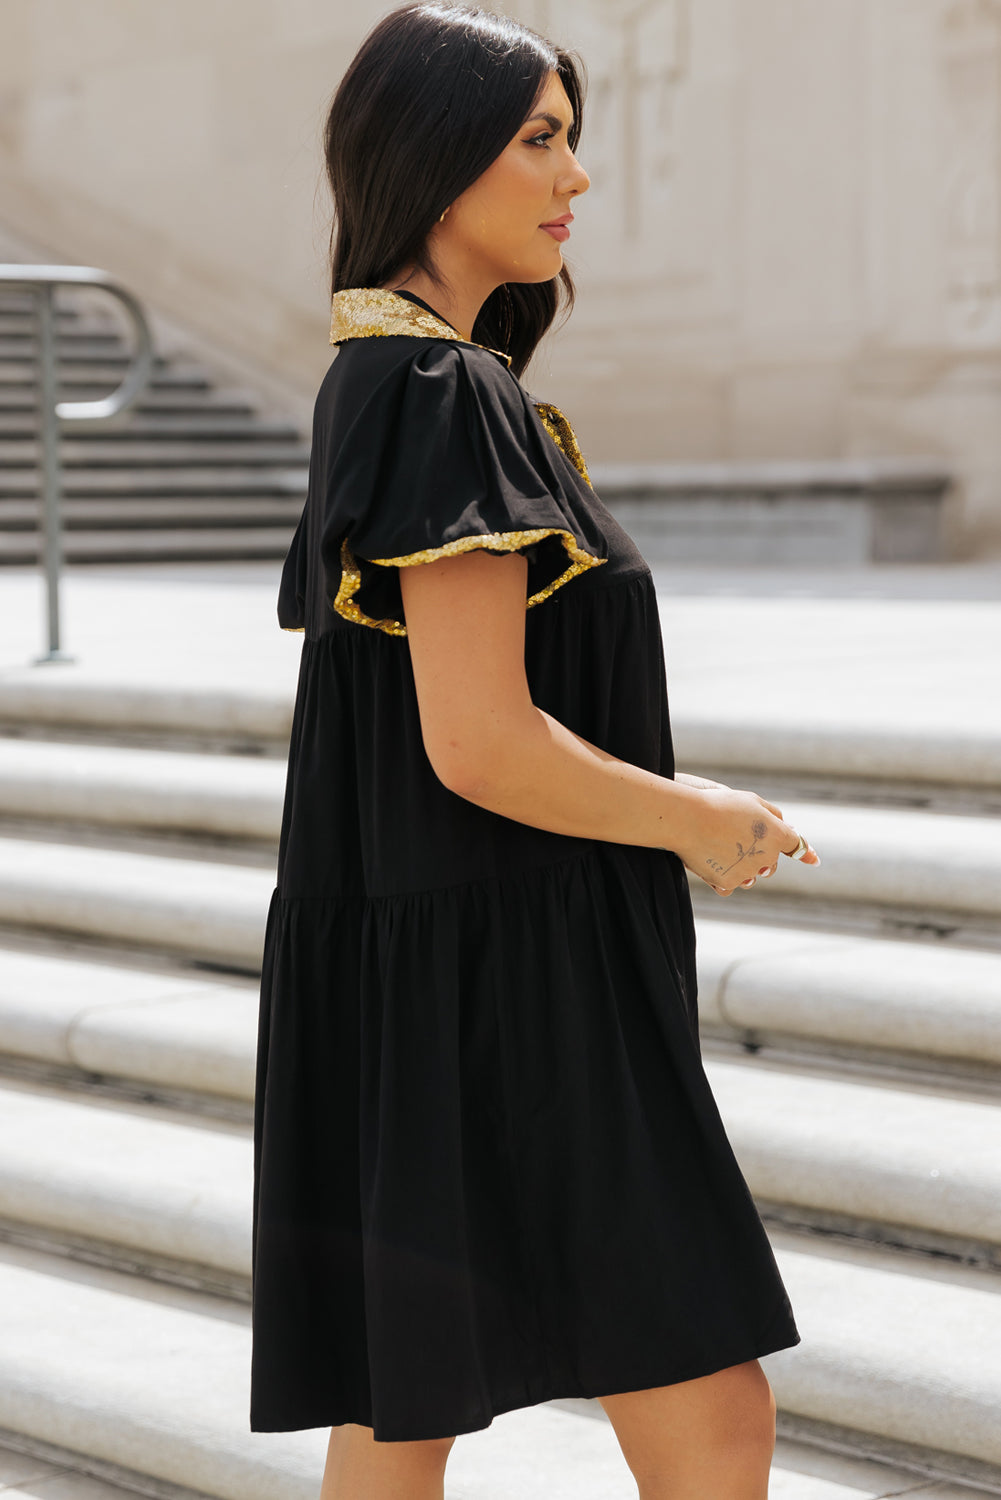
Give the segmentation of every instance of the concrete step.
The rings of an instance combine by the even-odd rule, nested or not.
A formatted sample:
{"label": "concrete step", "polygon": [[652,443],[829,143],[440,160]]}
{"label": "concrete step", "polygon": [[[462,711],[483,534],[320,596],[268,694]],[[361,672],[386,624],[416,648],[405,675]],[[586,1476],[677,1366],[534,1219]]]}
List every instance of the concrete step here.
{"label": "concrete step", "polygon": [[[57,341],[57,368],[60,379],[70,378],[82,368],[97,372],[99,378],[117,382],[134,358],[115,338],[96,333],[80,338],[60,337]],[[0,368],[16,381],[30,384],[37,379],[38,356],[36,347],[28,340],[14,336],[0,339]],[[154,352],[153,371],[166,368],[169,362],[166,356]]]}
{"label": "concrete step", "polygon": [[[501,1415],[489,1429],[459,1438],[451,1453],[445,1481],[445,1500],[631,1500],[637,1491],[611,1427],[597,1402],[584,1402],[584,1407],[597,1407],[598,1415],[547,1403]],[[0,1484],[9,1472],[11,1487],[3,1490],[4,1500],[130,1500],[136,1492],[162,1500],[165,1488],[173,1500],[197,1500],[204,1493],[158,1482],[131,1470],[54,1446],[22,1441],[22,1450],[0,1450]],[[915,1484],[918,1477],[894,1466],[856,1459],[835,1462],[803,1444],[785,1440],[777,1446],[770,1493],[782,1500],[818,1500],[817,1478],[827,1479],[821,1500],[866,1500],[898,1482]],[[280,1484],[271,1491],[282,1495],[319,1494],[327,1430],[307,1437],[323,1439],[316,1455],[302,1456],[302,1475],[292,1463],[280,1467]],[[971,1490],[949,1486],[950,1500],[970,1500]],[[251,1450],[251,1456],[269,1441],[264,1434]],[[262,1490],[268,1481],[266,1473],[256,1481]]]}
{"label": "concrete step", "polygon": [[0,839],[0,922],[13,928],[78,935],[227,965],[253,973],[259,973],[267,908],[275,882],[274,867],[250,868],[213,859],[186,858],[20,839]]}
{"label": "concrete step", "polygon": [[774,722],[732,721],[720,711],[710,714],[680,713],[675,734],[679,764],[727,769],[723,780],[732,785],[731,773],[754,774],[754,787],[762,774],[771,778],[791,774],[896,784],[906,781],[922,787],[972,784],[994,790],[1001,789],[1001,724],[881,725],[871,712],[853,723],[846,713],[834,721],[807,713]]}
{"label": "concrete step", "polygon": [[700,920],[697,956],[700,1024],[704,1036],[741,1045],[765,1057],[793,1049],[799,1056],[808,1051],[813,1064],[866,1064],[869,1070],[929,1070],[937,1079],[951,1076],[995,1087],[1001,1060],[1001,954],[951,944],[812,931],[807,928],[748,921],[727,921],[717,917]]}
{"label": "concrete step", "polygon": [[[973,952],[937,953],[922,945],[850,939],[833,941],[780,930],[705,922],[699,931],[700,1028],[706,1055],[753,1057],[762,1063],[795,1062],[814,1074],[888,1081],[897,1087],[951,1087],[971,1097],[996,1095],[1001,1052],[1001,992],[998,956]],[[142,1085],[161,1093],[188,1089],[248,1103],[253,1099],[257,980],[209,974],[176,961],[116,954],[112,947],[63,943],[58,952],[40,951],[45,931],[0,949],[0,1052],[27,1063]],[[745,1023],[763,1018],[774,1029]],[[745,1024],[725,1021],[736,1011]]]}
{"label": "concrete step", "polygon": [[[304,502],[310,448],[308,432],[292,421],[271,419],[246,394],[216,389],[207,371],[180,350],[155,356],[148,388],[134,406],[107,424],[65,424],[59,439],[65,497],[63,557],[69,563],[120,563],[150,561],[282,560]],[[41,563],[38,332],[33,308],[16,300],[0,306],[0,567]],[[134,352],[118,320],[93,307],[73,317],[60,307],[56,325],[57,386],[62,399],[90,399],[121,382]],[[248,487],[240,482],[240,470],[257,471],[267,482]],[[252,494],[275,496],[273,504],[246,500]],[[98,504],[74,505],[77,496],[91,496]],[[144,495],[156,494],[161,503],[150,505]]]}
{"label": "concrete step", "polygon": [[286,1434],[252,1434],[249,1430],[249,1308],[83,1266],[74,1268],[12,1246],[0,1246],[0,1293],[5,1309],[5,1336],[0,1347],[0,1429],[146,1477],[147,1481],[231,1500],[272,1500],[275,1494],[316,1498],[328,1434],[322,1429]]}
{"label": "concrete step", "polygon": [[0,1084],[0,1237],[58,1246],[71,1255],[245,1299],[249,1297],[253,1145],[247,1127],[219,1120],[197,1119],[134,1102],[70,1100],[36,1084],[7,1080]]}
{"label": "concrete step", "polygon": [[[987,936],[993,931],[1001,949],[1001,821],[966,815],[783,800],[783,817],[808,837],[823,859],[816,868],[781,858],[775,875],[722,899],[693,874],[690,884],[700,912],[717,916],[720,900],[741,901],[741,912],[780,915],[790,905],[810,913],[827,911],[843,921],[842,907],[873,924],[883,916],[895,921],[981,927]],[[128,768],[132,752],[48,746],[36,756],[32,741],[12,739],[0,747],[0,812],[18,805],[23,794],[42,817],[46,795],[50,795],[55,817],[64,805],[70,817],[81,816],[80,788],[87,786],[90,821],[116,823],[126,820],[120,782],[137,784],[147,805],[147,827],[160,824],[159,805],[169,826],[178,793],[190,802],[204,771],[206,788],[213,796],[220,768],[211,761],[171,760]],[[273,772],[262,772],[261,797],[269,786],[275,803],[272,827],[280,826],[281,779]],[[239,822],[232,831],[244,837]],[[157,783],[158,770],[167,780]]]}
{"label": "concrete step", "polygon": [[[131,530],[69,531],[63,536],[62,555],[65,561],[79,563],[102,563],[156,561],[206,561],[281,560],[287,553],[295,527],[287,521],[280,526],[247,528],[227,527],[190,528],[183,531],[160,530],[135,527]],[[29,532],[0,532],[0,565],[34,563],[42,560],[41,543]]]}
{"label": "concrete step", "polygon": [[[732,785],[748,785],[775,800],[765,789],[765,777],[781,799],[787,794],[797,802],[854,801],[860,805],[899,806],[903,798],[915,813],[949,798],[963,798],[979,816],[996,799],[1001,810],[1001,730],[983,726],[881,726],[877,724],[802,724],[743,721],[738,730],[725,714],[697,717],[678,709],[671,717],[681,765],[694,765]],[[89,474],[83,470],[66,477],[67,495],[110,500],[117,495],[217,497],[292,494],[301,506],[305,491],[305,472],[300,469],[263,471],[243,469],[168,475]],[[0,682],[0,723],[24,723],[30,683],[21,679],[12,690],[9,681]],[[134,701],[150,702],[154,691],[139,684],[121,683],[121,701],[113,715],[105,714],[108,726],[127,734]],[[66,725],[85,724],[85,687],[63,677],[59,687],[66,692]],[[169,695],[158,723],[163,733],[187,731],[183,720],[172,718],[177,702]],[[821,783],[823,795],[800,795],[793,782]],[[274,707],[291,724],[292,703],[290,694]],[[211,693],[199,714],[203,726],[210,716]],[[54,723],[55,704],[46,717]]]}
{"label": "concrete step", "polygon": [[[248,1432],[249,1309],[89,1267],[78,1267],[14,1246],[0,1247],[0,1296],[7,1311],[0,1355],[0,1427],[39,1443],[223,1500],[270,1500],[274,1494],[315,1496],[326,1447],[326,1428],[279,1435]],[[849,1435],[864,1452],[889,1454],[912,1472],[1001,1486],[1001,1433],[996,1418],[1001,1395],[1001,1297],[998,1281],[969,1273],[932,1276],[869,1252],[865,1258],[822,1255],[806,1243],[782,1236],[775,1250],[803,1334],[800,1346],[762,1358],[780,1407],[780,1423],[835,1442]],[[508,1444],[530,1412],[560,1410],[556,1425],[573,1414],[554,1403],[496,1417],[491,1427],[459,1438],[450,1460],[449,1481],[454,1497],[501,1492],[466,1488],[462,1457],[507,1432]],[[587,1489],[587,1463],[569,1478],[579,1486],[545,1493],[609,1498],[620,1493],[613,1469],[599,1469],[600,1486]],[[603,1419],[574,1429],[568,1456],[592,1460],[591,1441],[613,1437]],[[623,1499],[636,1488],[621,1470]],[[613,1444],[604,1443],[603,1456],[615,1457]]]}
{"label": "concrete step", "polygon": [[942,1089],[818,1075],[807,1070],[754,1060],[726,1061],[708,1055],[704,1065],[729,1137],[760,1211],[777,1221],[962,1258],[1001,1270],[1001,1096],[996,1089],[990,1098],[970,1099]]}
{"label": "concrete step", "polygon": [[[123,341],[123,326],[119,318],[112,315],[106,302],[92,302],[89,306],[82,302],[70,303],[64,300],[65,292],[61,289],[56,292],[55,322],[59,336],[67,338],[92,334],[109,334]],[[5,292],[3,298],[5,324],[12,333],[29,333],[34,336],[37,332],[37,308],[12,309],[7,305]]]}
{"label": "concrete step", "polygon": [[[82,399],[84,393],[96,394],[102,390],[106,392],[110,381],[120,380],[130,361],[125,355],[111,353],[100,359],[61,358],[57,369],[59,398]],[[155,355],[147,392],[163,389],[209,392],[213,383],[206,371],[200,365],[174,356],[168,361],[163,355]],[[0,389],[16,387],[31,391],[38,390],[37,364],[22,359],[5,359],[0,352]]]}
{"label": "concrete step", "polygon": [[[747,911],[761,912],[809,906],[811,914],[826,909],[866,924],[886,920],[943,926],[947,930],[966,925],[982,928],[986,940],[1001,939],[1001,821],[982,816],[801,801],[785,796],[779,804],[784,818],[808,839],[821,857],[822,865],[810,867],[782,858],[775,874],[734,895],[748,898]],[[721,899],[702,880],[692,876],[693,898],[702,912]]]}
{"label": "concrete step", "polygon": [[277,691],[263,683],[256,692],[246,688],[159,681],[154,687],[134,680],[126,681],[78,667],[55,678],[32,667],[8,670],[0,680],[0,726],[5,734],[33,734],[41,730],[76,740],[100,735],[104,742],[134,744],[142,736],[158,747],[177,742],[190,744],[193,739],[222,746],[238,743],[240,749],[287,756],[293,711],[293,693]]}
{"label": "concrete step", "polygon": [[[13,306],[13,297],[22,295],[3,290],[0,294],[0,337],[20,336],[27,330],[37,330],[37,302],[31,294],[27,294],[28,300],[17,306]],[[80,326],[83,316],[79,309],[60,305],[54,308],[54,320],[58,335],[63,336]]]}
{"label": "concrete step", "polygon": [[[939,953],[924,945],[862,939],[832,939],[786,929],[708,922],[701,925],[698,957],[700,1026],[704,1042],[725,1058],[736,1048],[765,1062],[793,1059],[812,1069],[913,1084],[955,1085],[970,1095],[996,1090],[1001,1053],[1001,993],[998,956],[963,950]],[[223,1092],[249,1101],[252,1094],[252,1032],[256,1019],[256,998],[238,1004],[227,984],[214,993],[207,975],[185,971],[165,978],[161,964],[138,964],[134,951],[125,964],[99,947],[67,956],[18,951],[9,945],[0,951],[0,1050],[26,1058],[137,1080],[168,1089],[183,1088],[196,1051],[199,1076],[190,1086],[215,1091],[214,1076],[225,1078]],[[177,861],[162,860],[159,874],[166,883]],[[193,989],[192,1005],[179,1003]]]}
{"label": "concrete step", "polygon": [[815,1242],[772,1228],[768,1233],[802,1333],[801,1345],[765,1356],[761,1361],[775,1392],[785,1431],[861,1444],[888,1457],[923,1457],[931,1470],[1001,1487],[1001,1427],[996,1420],[1001,1404],[1001,1282],[996,1274],[943,1266],[882,1251],[835,1246],[826,1241]]}
{"label": "concrete step", "polygon": [[258,979],[215,972],[161,957],[139,962],[134,954],[88,949],[80,943],[22,939],[19,945],[0,948],[0,1065],[8,1073],[112,1095],[182,1103],[190,1111],[220,1113],[249,1122],[253,1102],[259,990]]}
{"label": "concrete step", "polygon": [[[303,496],[298,494],[250,496],[234,494],[222,498],[210,495],[170,498],[125,496],[104,500],[62,499],[60,509],[62,527],[69,533],[90,530],[154,530],[168,528],[279,527],[287,544],[302,511]],[[9,532],[35,532],[42,522],[38,500],[0,501],[0,529]]]}
{"label": "concrete step", "polygon": [[[81,467],[152,467],[175,468],[191,465],[309,465],[309,445],[298,438],[259,441],[208,438],[196,442],[182,437],[128,441],[124,431],[113,439],[102,427],[87,438],[77,435],[63,435],[60,445],[61,462],[66,470]],[[10,440],[0,453],[0,467],[19,469],[36,467],[42,459],[37,441]]]}
{"label": "concrete step", "polygon": [[[708,1070],[736,1154],[763,1213],[786,1224],[826,1229],[868,1240],[995,1265],[1001,1262],[997,1224],[997,1150],[1001,1125],[996,1107],[959,1100],[926,1100],[894,1090],[884,1100],[873,1087],[791,1077],[777,1084],[760,1069],[709,1062]],[[218,1132],[238,1128],[118,1100],[75,1102],[39,1085],[13,1079],[0,1086],[0,1223],[82,1253],[97,1253],[103,1261],[217,1289],[224,1274],[231,1294],[245,1294],[248,1269],[250,1139]],[[809,1110],[809,1126],[799,1135],[789,1119],[776,1124],[771,1109]],[[871,1132],[881,1129],[882,1109],[888,1122],[889,1140],[874,1144]],[[839,1108],[844,1110],[844,1141],[837,1138]],[[225,1187],[213,1197],[213,1181]]]}
{"label": "concrete step", "polygon": [[931,460],[887,456],[876,459],[801,460],[673,463],[669,462],[601,463],[592,465],[592,477],[599,493],[650,562],[696,563],[813,564],[820,555],[827,566],[864,563],[933,561],[942,557],[941,511],[952,478],[946,466]]}
{"label": "concrete step", "polygon": [[[146,413],[129,407],[119,418],[73,435],[81,442],[91,442],[96,439],[129,442],[155,440],[165,437],[182,437],[193,442],[240,439],[252,442],[302,442],[303,438],[295,426],[286,421],[268,420],[253,413],[231,416],[208,409],[186,415],[169,412]],[[0,406],[0,441],[37,440],[37,421],[18,414],[7,414]]]}
{"label": "concrete step", "polygon": [[[308,469],[303,465],[269,469],[237,463],[222,470],[192,466],[186,469],[163,472],[118,470],[90,471],[82,469],[63,474],[62,494],[65,500],[86,498],[94,500],[121,498],[183,496],[212,498],[226,495],[238,499],[245,494],[298,496],[300,507],[305,497]],[[35,469],[11,469],[0,473],[0,520],[7,511],[7,505],[19,500],[33,499],[37,502],[39,478]]]}
{"label": "concrete step", "polygon": [[[84,330],[59,328],[55,339],[58,363],[63,363],[82,358],[102,360],[106,355],[122,362],[128,357],[121,337],[111,330],[105,331],[95,328]],[[20,332],[9,332],[0,339],[0,358],[6,362],[36,365],[39,357],[40,342],[37,335],[26,329]]]}
{"label": "concrete step", "polygon": [[[108,336],[116,339],[124,347],[128,342],[123,330],[126,326],[121,316],[115,316],[110,310],[112,305],[103,300],[92,302],[89,306],[79,302],[74,306],[63,300],[65,294],[61,289],[56,291],[56,327],[60,338],[70,343],[76,338],[94,336]],[[29,311],[4,308],[7,330],[14,334],[37,334],[37,313],[34,319]]]}
{"label": "concrete step", "polygon": [[258,756],[201,755],[168,750],[142,750],[0,737],[0,817],[179,832],[278,843],[287,768],[283,760]]}
{"label": "concrete step", "polygon": [[[730,1063],[709,1057],[705,1067],[735,1154],[761,1210],[777,1222],[1001,1269],[1001,1109],[997,1102],[810,1074],[755,1062]],[[100,1255],[110,1263],[178,1270],[191,1283],[217,1287],[222,1273],[241,1291],[250,1275],[249,1253],[252,1151],[249,1123],[196,1116],[134,1100],[67,1095],[52,1084],[9,1076],[0,1085],[0,1224]],[[102,1005],[98,1014],[97,1049],[123,1013]],[[247,1022],[250,1006],[230,1005],[229,1021]],[[182,1019],[198,1005],[193,989],[180,1000]],[[243,1032],[245,1054],[254,1036]],[[83,1038],[84,1056],[95,1032]]]}
{"label": "concrete step", "polygon": [[[248,393],[237,388],[209,387],[201,390],[193,397],[190,391],[183,389],[161,388],[154,385],[146,388],[141,396],[127,409],[136,416],[156,417],[169,414],[176,417],[188,415],[197,416],[207,413],[233,418],[252,418],[258,413],[258,406]],[[36,417],[39,409],[37,389],[27,384],[5,384],[0,380],[0,414],[29,413]],[[106,388],[106,381],[88,383],[77,380],[73,385],[74,400],[97,398]]]}
{"label": "concrete step", "polygon": [[[124,833],[140,818],[166,839],[204,821],[206,843],[200,848],[181,840],[112,849],[39,838],[0,838],[0,922],[15,927],[168,951],[255,971],[274,874],[273,856],[261,853],[281,811],[275,788],[282,763],[206,756],[214,777],[176,783],[171,794],[144,779],[156,775],[158,751],[112,781],[113,757],[103,762],[106,796],[98,792],[95,767],[80,748],[80,776],[59,786],[59,810],[64,817],[117,819]],[[879,1069],[926,1071],[994,1087],[1001,1062],[1001,954],[957,946],[820,932],[777,924],[726,921],[719,917],[699,921],[699,1014],[704,1035],[779,1056],[788,1051]],[[28,773],[21,778],[22,809],[45,801],[44,779],[33,787]],[[11,812],[21,792],[17,781],[6,783]],[[116,826],[107,820],[102,839]]]}
{"label": "concrete step", "polygon": [[[622,1461],[613,1431],[597,1401],[556,1401],[500,1415],[487,1430],[460,1438],[453,1448],[445,1478],[445,1500],[590,1500],[632,1500],[636,1487]],[[776,1442],[769,1482],[771,1500],[875,1500],[879,1497],[909,1495],[918,1500],[973,1500],[987,1492],[954,1483],[928,1485],[916,1472],[858,1456],[837,1454],[782,1436]],[[0,1480],[6,1500],[130,1500],[135,1493],[149,1494],[150,1481],[130,1472],[45,1445],[27,1444],[0,1447]],[[580,1422],[597,1417],[600,1431],[581,1431]],[[177,1500],[198,1500],[193,1492],[180,1492]],[[319,1473],[313,1489],[319,1491]]]}

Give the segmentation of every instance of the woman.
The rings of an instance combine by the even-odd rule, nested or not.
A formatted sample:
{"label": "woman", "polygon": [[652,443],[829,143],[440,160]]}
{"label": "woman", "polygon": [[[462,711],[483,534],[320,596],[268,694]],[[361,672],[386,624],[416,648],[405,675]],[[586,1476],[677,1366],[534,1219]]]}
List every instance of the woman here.
{"label": "woman", "polygon": [[573,202],[590,184],[573,153],[581,131],[582,84],[572,56],[521,25],[476,9],[429,4],[394,10],[367,37],[336,92],[326,126],[327,167],[337,212],[331,340],[339,349],[317,395],[307,501],[282,573],[278,613],[283,628],[304,631],[277,875],[265,933],[255,1123],[253,1431],[332,1426],[322,1500],[441,1497],[446,1456],[457,1434],[487,1427],[497,1413],[563,1396],[599,1397],[645,1498],[764,1497],[774,1441],[774,1398],[757,1358],[801,1338],[765,1232],[724,1131],[700,1060],[694,930],[686,867],[725,897],[775,870],[780,853],[817,859],[771,802],[674,769],[660,626],[650,568],[595,494],[570,425],[555,407],[529,397],[519,378],[572,282],[560,253]]}

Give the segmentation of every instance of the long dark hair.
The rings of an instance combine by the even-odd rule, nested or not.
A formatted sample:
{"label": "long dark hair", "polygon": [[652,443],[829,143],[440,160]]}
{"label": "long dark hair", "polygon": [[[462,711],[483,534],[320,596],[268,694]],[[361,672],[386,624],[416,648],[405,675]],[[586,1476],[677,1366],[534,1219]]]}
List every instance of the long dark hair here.
{"label": "long dark hair", "polygon": [[[560,76],[575,117],[568,139],[572,151],[580,138],[585,74],[581,60],[525,25],[474,6],[418,2],[394,10],[371,28],[333,96],[324,127],[326,170],[335,208],[331,234],[331,295],[344,288],[383,285],[409,266],[416,266],[440,286],[443,282],[429,255],[427,235],[444,210],[490,166],[529,117],[551,71]],[[519,378],[559,309],[561,282],[568,315],[574,304],[575,288],[565,264],[557,276],[540,283],[503,283],[485,300],[472,331],[473,341],[507,352]]]}

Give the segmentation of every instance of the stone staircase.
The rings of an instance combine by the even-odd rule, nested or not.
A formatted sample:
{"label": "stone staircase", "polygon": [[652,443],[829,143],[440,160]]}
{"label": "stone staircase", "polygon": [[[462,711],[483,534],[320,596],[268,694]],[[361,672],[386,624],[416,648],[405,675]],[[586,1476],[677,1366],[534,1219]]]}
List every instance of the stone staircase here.
{"label": "stone staircase", "polygon": [[[109,422],[62,424],[64,557],[74,563],[283,559],[303,505],[308,475],[309,435],[290,422],[267,419],[244,389],[225,388],[180,346],[178,353],[157,356],[150,385],[133,406]],[[651,562],[811,564],[842,566],[871,561],[932,561],[945,555],[944,502],[952,479],[941,461],[912,457],[758,463],[591,463],[598,492]],[[37,341],[33,296],[26,292],[0,288],[0,565],[34,563],[40,554]],[[55,317],[59,398],[88,400],[109,393],[123,377],[131,354],[108,301],[63,288],[58,291]]]}
{"label": "stone staircase", "polygon": [[[0,1445],[168,1500],[187,1494],[242,1500],[317,1496],[327,1431],[251,1435],[248,1422],[251,1135],[258,969],[279,829],[291,705],[275,697],[116,691],[47,677],[0,683]],[[915,1492],[930,1500],[1001,1490],[1001,745],[940,761],[902,758],[899,784],[887,746],[861,742],[829,768],[807,742],[767,753],[768,729],[676,725],[679,763],[774,798],[824,858],[815,871],[782,860],[777,876],[723,901],[695,880],[704,1062],[739,1159],[768,1226],[804,1341],[763,1361],[779,1402],[780,1445],[771,1493],[792,1500],[834,1500]],[[448,1500],[627,1500],[636,1490],[597,1401],[570,1398],[499,1416],[489,1430],[461,1436],[448,1463]],[[866,1485],[808,1478],[804,1453],[866,1468]]]}
{"label": "stone staircase", "polygon": [[[177,354],[156,357],[151,382],[132,407],[106,423],[62,423],[64,557],[70,562],[284,558],[305,497],[310,442],[292,423],[264,418],[244,391],[219,387],[197,361]],[[0,289],[0,564],[24,564],[38,560],[40,506],[37,350],[33,296],[29,293]],[[59,399],[82,400],[109,394],[122,380],[131,356],[118,321],[104,303],[81,307],[66,304],[60,291],[55,316]]]}

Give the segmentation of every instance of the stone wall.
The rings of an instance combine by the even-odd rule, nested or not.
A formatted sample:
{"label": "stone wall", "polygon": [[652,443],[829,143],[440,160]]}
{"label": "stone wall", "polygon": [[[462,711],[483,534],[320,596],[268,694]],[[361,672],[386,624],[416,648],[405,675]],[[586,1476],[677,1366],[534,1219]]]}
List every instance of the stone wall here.
{"label": "stone wall", "polygon": [[[947,517],[950,552],[963,557],[1001,544],[1001,0],[518,0],[504,8],[582,52],[591,78],[580,157],[591,177],[566,255],[581,289],[574,319],[544,343],[524,383],[567,409],[593,462],[927,456],[944,460],[959,477]],[[42,247],[47,258],[85,261],[115,270],[159,311],[280,384],[304,411],[328,362],[326,251],[329,221],[319,142],[325,107],[362,34],[389,6],[313,0],[175,0],[167,7],[120,0],[5,0],[0,69],[0,220]]]}

